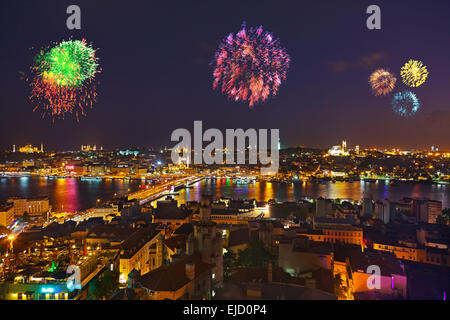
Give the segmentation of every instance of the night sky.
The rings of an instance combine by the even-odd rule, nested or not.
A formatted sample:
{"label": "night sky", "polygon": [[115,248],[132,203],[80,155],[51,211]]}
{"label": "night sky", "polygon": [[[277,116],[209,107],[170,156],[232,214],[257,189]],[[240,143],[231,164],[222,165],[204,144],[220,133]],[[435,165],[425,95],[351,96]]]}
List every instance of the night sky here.
{"label": "night sky", "polygon": [[[0,37],[2,45],[0,52],[0,148],[10,149],[12,145],[43,144],[46,149],[62,150],[79,149],[81,144],[98,144],[106,148],[140,146],[173,146],[169,136],[175,128],[186,128],[193,131],[193,120],[203,120],[204,128],[279,128],[282,146],[307,146],[328,148],[346,138],[348,146],[374,147],[427,148],[434,144],[443,149],[450,149],[450,0],[423,1],[359,1],[355,0],[305,1],[210,1],[34,1],[0,0]],[[20,73],[28,70],[35,52],[32,47],[41,48],[70,37],[77,39],[85,38],[96,48],[102,70],[99,76],[98,101],[78,123],[72,118],[53,122],[48,118],[42,119],[28,99],[30,90],[26,82],[20,79]],[[248,27],[261,25],[279,39],[292,59],[287,81],[283,83],[277,96],[251,109],[246,104],[232,102],[212,88],[212,66],[215,50],[225,36],[238,31],[245,20]],[[426,83],[414,90],[422,105],[415,117],[406,119],[395,115],[391,109],[391,97],[373,97],[368,84],[368,77],[377,67],[387,67],[399,77],[400,67],[411,58],[421,60],[427,65],[430,75]],[[381,6],[382,30],[367,30],[366,25],[366,9],[371,3]],[[68,30],[66,26],[66,7],[74,3],[81,7],[82,30]],[[395,92],[407,88],[399,78]]]}

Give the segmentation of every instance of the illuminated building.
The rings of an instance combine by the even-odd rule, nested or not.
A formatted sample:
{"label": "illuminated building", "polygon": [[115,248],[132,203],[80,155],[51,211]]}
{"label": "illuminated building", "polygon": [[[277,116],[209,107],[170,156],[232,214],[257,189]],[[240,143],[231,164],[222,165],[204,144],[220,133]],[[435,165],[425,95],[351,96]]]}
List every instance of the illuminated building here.
{"label": "illuminated building", "polygon": [[117,204],[111,204],[109,205],[104,205],[96,206],[94,209],[94,211],[92,217],[102,217],[104,218],[109,215],[119,215],[119,211],[118,206]]}
{"label": "illuminated building", "polygon": [[0,226],[9,227],[7,226],[11,225],[14,219],[14,209],[12,204],[8,203],[9,204],[1,205],[0,206]]}
{"label": "illuminated building", "polygon": [[152,244],[156,243],[158,237],[161,231],[151,227],[140,228],[132,234],[120,245],[121,249],[120,254],[120,280],[122,283],[127,281],[128,274],[134,269],[138,271],[142,275],[147,273],[151,270],[150,257],[151,252],[150,248]]}
{"label": "illuminated building", "polygon": [[363,245],[363,231],[361,228],[348,226],[330,226],[320,230],[316,230],[312,232],[303,232],[297,233],[297,236],[306,236],[309,240],[319,242],[325,242],[334,243],[339,242],[347,244]]}
{"label": "illuminated building", "polygon": [[[31,145],[27,145],[23,147],[21,147],[19,148],[19,152],[26,153],[42,153],[43,151],[43,146],[41,143],[41,149],[37,149],[39,148],[33,146],[30,144]],[[14,151],[15,149],[15,144],[14,146]]]}
{"label": "illuminated building", "polygon": [[[362,254],[356,247],[353,252],[348,254],[349,257],[348,262],[351,272],[353,294],[356,300],[375,299],[405,299],[407,295],[407,277],[399,260],[394,256],[390,254],[377,252],[372,250],[367,250]],[[379,277],[370,282],[372,287],[369,289],[368,282],[369,278],[372,274],[373,270],[368,270],[369,266],[377,266],[380,273]]]}
{"label": "illuminated building", "polygon": [[[28,271],[24,270],[17,270],[14,280],[0,282],[0,300],[69,300],[82,298],[87,295],[90,282],[100,276],[106,270],[114,271],[118,265],[118,250],[106,250],[95,254],[86,259],[79,265],[80,275],[79,281],[81,282],[77,290],[73,290],[73,278],[66,272],[68,265],[61,265],[57,267],[52,263],[52,269],[44,269],[37,266],[28,266]],[[27,268],[27,265],[22,266]]]}
{"label": "illuminated building", "polygon": [[316,269],[319,267],[330,271],[332,267],[333,255],[330,243],[311,241],[304,236],[297,236],[296,240],[279,244],[278,255],[278,264],[287,272],[293,276]]}
{"label": "illuminated building", "polygon": [[332,148],[328,150],[328,153],[332,156],[340,156],[344,155],[344,151],[342,150],[341,146],[333,146]]}
{"label": "illuminated building", "polygon": [[215,277],[213,270],[213,265],[203,261],[201,253],[197,253],[177,260],[170,264],[166,264],[159,267],[140,277],[137,281],[141,287],[146,288],[145,293],[144,300],[162,300],[167,299],[174,300],[197,299],[211,299],[213,292],[213,288],[212,284]]}
{"label": "illuminated building", "polygon": [[45,197],[23,198],[10,198],[8,201],[14,204],[14,215],[22,215],[26,212],[29,216],[38,216],[48,212],[50,209],[49,198],[44,196]]}
{"label": "illuminated building", "polygon": [[[89,145],[81,145],[81,151],[96,151],[97,149],[96,145],[93,146]],[[100,149],[103,150],[102,146]]]}
{"label": "illuminated building", "polygon": [[56,281],[52,282],[47,280],[49,284],[31,283],[8,283],[0,284],[0,287],[7,287],[7,291],[0,298],[4,300],[65,300],[72,299],[73,295],[67,288],[65,281]]}
{"label": "illuminated building", "polygon": [[111,170],[112,174],[117,175],[126,175],[130,174],[131,170],[131,168],[126,165],[118,165],[117,167],[113,167]]}
{"label": "illuminated building", "polygon": [[433,200],[425,200],[413,199],[412,206],[412,214],[416,217],[417,221],[428,223],[435,223],[438,216],[442,215],[442,202]]}
{"label": "illuminated building", "polygon": [[139,153],[139,151],[135,150],[130,150],[126,149],[128,150],[120,150],[119,153],[121,155],[130,155],[137,156]]}

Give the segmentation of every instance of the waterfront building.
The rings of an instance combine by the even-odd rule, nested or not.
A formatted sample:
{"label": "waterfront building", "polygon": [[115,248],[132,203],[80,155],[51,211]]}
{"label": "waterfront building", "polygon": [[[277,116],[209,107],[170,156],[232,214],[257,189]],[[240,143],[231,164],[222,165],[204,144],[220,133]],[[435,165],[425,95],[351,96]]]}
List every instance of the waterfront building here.
{"label": "waterfront building", "polygon": [[118,205],[116,204],[103,204],[105,205],[100,205],[95,207],[93,212],[92,217],[100,217],[104,218],[109,215],[118,215],[119,213]]}
{"label": "waterfront building", "polygon": [[22,215],[26,213],[31,216],[37,216],[42,215],[50,211],[49,197],[44,196],[43,197],[23,198],[14,197],[7,200],[13,204],[14,208],[14,215],[18,216]]}
{"label": "waterfront building", "polygon": [[10,203],[6,203],[8,204],[0,204],[0,226],[7,227],[11,225],[14,219],[14,209],[12,204]]}
{"label": "waterfront building", "polygon": [[436,223],[436,220],[438,216],[442,215],[442,202],[440,201],[424,199],[424,200],[417,199],[413,199],[412,204],[412,213],[416,218],[418,222],[432,223]]}

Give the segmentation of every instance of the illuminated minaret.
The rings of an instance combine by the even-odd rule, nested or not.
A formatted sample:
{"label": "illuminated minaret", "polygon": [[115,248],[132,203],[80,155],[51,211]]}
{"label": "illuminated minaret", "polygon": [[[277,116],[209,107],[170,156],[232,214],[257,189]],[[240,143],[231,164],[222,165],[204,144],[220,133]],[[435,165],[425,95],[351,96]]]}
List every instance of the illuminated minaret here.
{"label": "illuminated minaret", "polygon": [[13,146],[13,152],[17,152],[15,150],[15,143]]}
{"label": "illuminated minaret", "polygon": [[44,152],[43,149],[43,144],[41,142],[41,152],[43,153]]}
{"label": "illuminated minaret", "polygon": [[359,146],[358,144],[355,148],[356,155],[357,154],[359,154],[360,148],[359,150]]}
{"label": "illuminated minaret", "polygon": [[347,149],[347,145],[345,140],[343,140],[342,143],[342,149],[345,153]]}

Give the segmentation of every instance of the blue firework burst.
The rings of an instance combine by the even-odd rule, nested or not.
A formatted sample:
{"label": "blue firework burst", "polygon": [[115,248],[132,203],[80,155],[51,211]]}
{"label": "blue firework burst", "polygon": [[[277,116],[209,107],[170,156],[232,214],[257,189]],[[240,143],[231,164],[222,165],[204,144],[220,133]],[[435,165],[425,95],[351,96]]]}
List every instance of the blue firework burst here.
{"label": "blue firework burst", "polygon": [[396,93],[392,101],[392,107],[394,112],[398,115],[405,117],[409,117],[414,115],[418,111],[420,107],[420,103],[417,97],[413,92],[409,91],[405,91]]}

